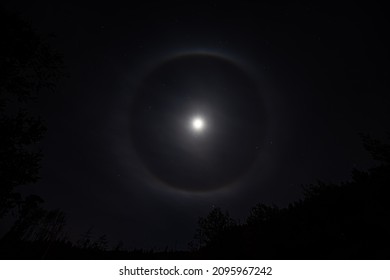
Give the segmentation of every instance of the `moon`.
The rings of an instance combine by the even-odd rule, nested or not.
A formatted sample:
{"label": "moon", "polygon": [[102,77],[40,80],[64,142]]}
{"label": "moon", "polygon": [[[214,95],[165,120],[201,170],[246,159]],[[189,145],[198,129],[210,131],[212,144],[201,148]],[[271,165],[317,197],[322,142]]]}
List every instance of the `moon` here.
{"label": "moon", "polygon": [[198,132],[199,132],[203,131],[205,127],[205,123],[203,118],[201,117],[194,117],[192,120],[192,127],[193,131]]}
{"label": "moon", "polygon": [[263,91],[256,80],[241,64],[222,56],[200,53],[190,53],[164,59],[145,73],[145,77],[138,84],[129,109],[129,124],[132,147],[137,156],[140,166],[147,173],[139,179],[152,187],[155,185],[170,189],[192,193],[203,193],[223,190],[237,185],[241,177],[246,176],[258,160],[259,152],[255,147],[263,145],[267,130],[266,105],[263,100]]}

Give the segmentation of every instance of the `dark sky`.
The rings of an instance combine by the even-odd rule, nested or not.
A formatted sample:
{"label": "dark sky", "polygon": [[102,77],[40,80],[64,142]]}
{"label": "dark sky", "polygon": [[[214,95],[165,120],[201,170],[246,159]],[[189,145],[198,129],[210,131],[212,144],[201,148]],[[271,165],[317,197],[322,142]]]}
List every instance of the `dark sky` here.
{"label": "dark sky", "polygon": [[[284,206],[300,197],[302,184],[314,183],[318,180],[337,182],[349,179],[352,168],[368,168],[374,164],[362,147],[358,133],[363,132],[382,138],[388,128],[389,115],[388,24],[383,7],[350,3],[344,6],[330,6],[294,4],[277,6],[241,1],[232,4],[210,1],[206,4],[187,1],[167,4],[162,1],[139,4],[133,1],[84,4],[68,1],[8,1],[7,8],[20,13],[41,34],[55,33],[52,46],[62,54],[69,77],[62,80],[55,92],[43,95],[39,101],[39,110],[49,129],[42,144],[44,155],[41,181],[28,190],[44,197],[48,208],[61,208],[67,215],[68,229],[75,238],[93,226],[96,236],[105,233],[112,242],[123,240],[128,247],[184,248],[193,236],[198,217],[206,215],[215,205],[227,209],[235,219],[244,219],[252,206],[259,202]],[[205,126],[200,132],[191,127],[191,120],[197,116],[203,118]]]}

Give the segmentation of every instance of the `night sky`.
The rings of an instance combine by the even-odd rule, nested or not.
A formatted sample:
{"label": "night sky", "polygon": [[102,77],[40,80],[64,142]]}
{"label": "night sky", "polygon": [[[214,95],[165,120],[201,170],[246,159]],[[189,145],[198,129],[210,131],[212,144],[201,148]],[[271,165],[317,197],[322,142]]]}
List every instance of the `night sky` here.
{"label": "night sky", "polygon": [[369,133],[381,139],[388,129],[389,111],[388,24],[384,7],[350,3],[344,6],[322,6],[318,4],[293,4],[277,6],[241,1],[230,3],[210,1],[205,4],[190,1],[149,3],[132,1],[85,4],[67,1],[6,1],[5,7],[29,21],[38,33],[56,35],[50,44],[62,54],[68,76],[59,83],[55,92],[42,94],[37,104],[39,113],[45,121],[48,130],[41,144],[44,155],[40,182],[24,188],[27,193],[36,193],[43,197],[48,208],[58,208],[66,213],[68,230],[75,240],[92,227],[95,235],[106,234],[111,242],[123,241],[128,248],[185,248],[194,235],[198,217],[206,215],[214,206],[226,210],[236,219],[245,219],[251,207],[260,202],[284,206],[300,197],[303,185],[322,180],[328,182],[340,182],[349,179],[353,168],[367,169],[374,164],[362,146],[358,133]]}

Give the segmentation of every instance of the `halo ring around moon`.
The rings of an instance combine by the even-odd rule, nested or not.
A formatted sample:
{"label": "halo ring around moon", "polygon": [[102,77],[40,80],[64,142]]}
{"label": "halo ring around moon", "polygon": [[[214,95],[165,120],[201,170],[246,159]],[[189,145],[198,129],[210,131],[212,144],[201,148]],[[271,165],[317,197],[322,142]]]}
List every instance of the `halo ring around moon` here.
{"label": "halo ring around moon", "polygon": [[[202,193],[225,190],[237,185],[238,180],[247,174],[256,161],[261,150],[267,129],[267,117],[261,87],[247,70],[243,63],[231,58],[217,53],[207,52],[188,52],[166,57],[149,68],[137,88],[137,93],[132,101],[130,112],[130,124],[132,144],[140,163],[148,173],[149,182],[169,189],[183,192]],[[233,110],[231,114],[239,118],[240,111],[234,112],[233,103],[239,100],[238,95],[243,94],[237,90],[229,91],[226,95],[230,98],[229,109],[219,111],[208,104],[206,94],[200,94],[198,100],[192,100],[191,93],[181,96],[177,91],[187,86],[188,91],[193,90],[192,86],[197,83],[204,84],[193,91],[207,91],[208,87],[212,90],[217,90],[221,92],[213,102],[214,105],[223,102],[224,93],[221,81],[239,90],[244,82],[244,102],[241,106],[248,106],[249,112],[246,117],[253,122],[246,130],[236,128],[235,132],[248,133],[249,139],[247,148],[244,141],[237,141],[225,149],[231,153],[230,157],[223,154],[222,148],[212,157],[208,157],[208,148],[219,146],[216,140],[206,148],[196,147],[197,143],[192,143],[193,140],[183,139],[182,134],[180,120],[189,116],[185,114],[197,113],[201,107],[206,115],[205,120],[210,120],[206,134],[213,128],[213,119],[218,119],[221,123],[227,119],[226,112]],[[203,163],[212,162],[208,168],[203,169],[198,166],[182,166],[169,162],[175,160],[161,151],[165,144],[171,140],[170,134],[176,135],[180,142],[195,149],[194,156],[205,156]],[[144,120],[149,116],[146,111],[155,109],[156,104],[162,108],[156,108],[165,112],[161,116],[170,115],[164,109],[165,104],[170,109],[175,107],[177,114],[160,121],[175,124],[167,127],[165,136],[157,135],[158,129],[148,130],[147,126],[154,126],[157,114],[149,120]],[[239,82],[235,83],[218,76],[222,73],[215,73],[215,86],[212,78],[208,79],[206,74],[201,74],[202,78],[190,80],[198,72],[190,69],[187,75],[180,73],[191,67],[196,68],[202,73],[209,62],[212,71],[224,68],[230,69],[226,75],[228,78],[237,74]],[[186,81],[175,81],[182,85],[172,89],[173,93],[163,88],[170,86],[159,82],[170,78],[174,78],[176,74]],[[178,104],[190,104],[185,108],[176,107],[161,100],[159,96],[167,96],[171,94],[172,100],[183,98]],[[220,164],[227,159],[232,162],[238,161],[242,166],[232,164],[224,169],[220,170],[213,165]],[[176,153],[181,149],[187,154],[192,152],[187,146],[176,148],[168,145],[168,151],[174,149]],[[207,136],[214,137],[223,143],[222,129],[220,129],[221,135]],[[156,143],[152,143],[158,137],[164,139],[157,143],[157,148],[152,148]],[[163,72],[167,69],[173,71],[172,75]],[[235,123],[232,117],[225,123]],[[233,151],[243,148],[242,156],[239,151]],[[142,123],[146,127],[141,127],[137,123]],[[152,103],[147,104],[148,96]],[[226,159],[217,159],[225,155]],[[177,167],[177,178],[175,178],[175,171]],[[240,134],[233,137],[240,138]],[[184,161],[180,157],[179,162]],[[150,145],[144,144],[149,141]],[[255,133],[249,131],[254,129]],[[162,106],[159,102],[165,103]],[[165,169],[160,167],[165,165]]]}

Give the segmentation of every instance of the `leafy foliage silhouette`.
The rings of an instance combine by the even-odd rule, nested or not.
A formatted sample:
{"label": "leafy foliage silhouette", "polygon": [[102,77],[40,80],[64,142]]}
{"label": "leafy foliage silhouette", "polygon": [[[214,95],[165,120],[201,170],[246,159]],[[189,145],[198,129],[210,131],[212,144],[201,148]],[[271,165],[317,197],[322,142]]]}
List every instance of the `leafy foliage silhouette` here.
{"label": "leafy foliage silhouette", "polygon": [[54,89],[55,85],[59,78],[63,76],[63,65],[60,56],[51,50],[46,39],[34,32],[30,25],[15,15],[0,8],[0,31],[2,42],[0,46],[0,162],[0,218],[22,200],[21,195],[14,189],[18,186],[34,183],[39,179],[39,171],[42,154],[37,147],[46,129],[41,119],[30,112],[31,101],[36,100],[39,94],[48,89]]}

